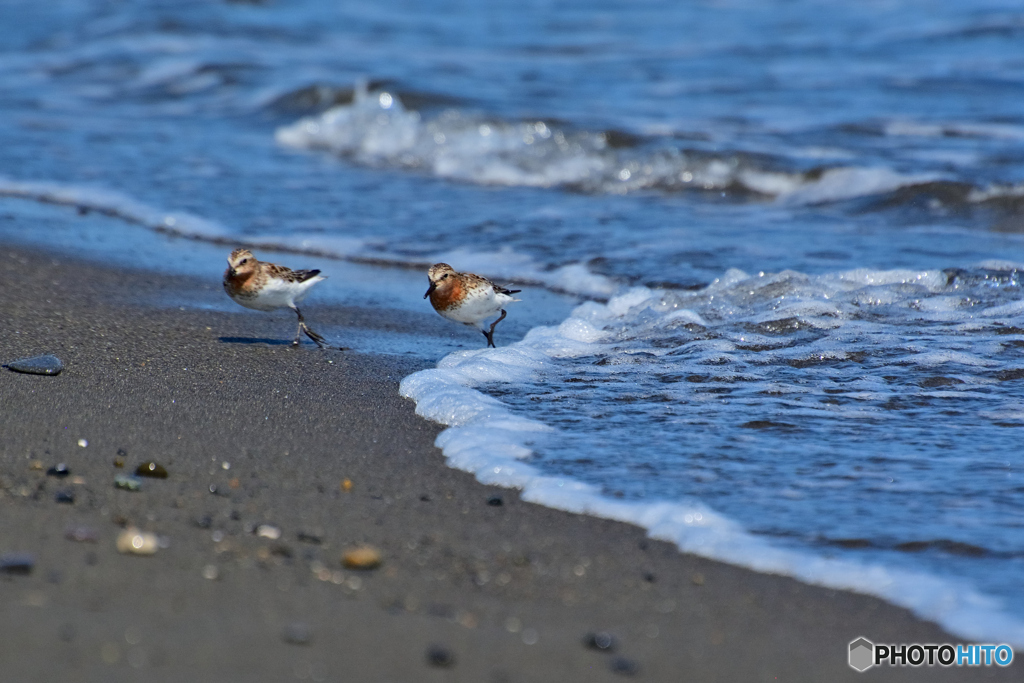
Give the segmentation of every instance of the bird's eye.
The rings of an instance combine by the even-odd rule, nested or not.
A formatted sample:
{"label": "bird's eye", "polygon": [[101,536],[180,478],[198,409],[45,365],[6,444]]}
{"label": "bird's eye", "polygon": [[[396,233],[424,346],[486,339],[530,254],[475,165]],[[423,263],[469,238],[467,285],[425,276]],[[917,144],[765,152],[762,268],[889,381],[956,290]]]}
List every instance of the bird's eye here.
{"label": "bird's eye", "polygon": [[247,263],[248,259],[246,258],[244,259],[242,259],[239,263],[239,265],[243,265]]}
{"label": "bird's eye", "polygon": [[445,279],[449,277],[449,274],[445,273],[447,274],[442,275],[441,280]]}

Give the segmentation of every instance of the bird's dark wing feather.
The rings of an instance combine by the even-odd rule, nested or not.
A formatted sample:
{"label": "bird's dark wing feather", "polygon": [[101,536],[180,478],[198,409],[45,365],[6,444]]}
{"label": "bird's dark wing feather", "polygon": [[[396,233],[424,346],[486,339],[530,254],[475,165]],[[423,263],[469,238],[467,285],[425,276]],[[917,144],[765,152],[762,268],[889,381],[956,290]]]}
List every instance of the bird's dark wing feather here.
{"label": "bird's dark wing feather", "polygon": [[294,281],[299,282],[304,282],[318,275],[321,271],[318,269],[314,269],[312,270],[303,270],[293,271]]}

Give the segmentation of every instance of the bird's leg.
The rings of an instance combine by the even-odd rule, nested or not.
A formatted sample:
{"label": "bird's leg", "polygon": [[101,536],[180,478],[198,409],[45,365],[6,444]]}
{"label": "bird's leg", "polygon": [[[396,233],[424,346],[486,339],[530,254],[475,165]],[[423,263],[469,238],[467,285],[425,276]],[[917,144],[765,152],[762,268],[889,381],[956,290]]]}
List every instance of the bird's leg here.
{"label": "bird's leg", "polygon": [[298,327],[293,344],[298,346],[301,334],[304,333],[321,348],[325,348],[328,346],[324,338],[309,327],[305,322],[300,310],[296,306],[295,309],[298,319]]}
{"label": "bird's leg", "polygon": [[483,331],[484,336],[487,338],[489,347],[496,348],[493,340],[493,336],[494,330],[497,324],[503,320],[507,314],[503,308],[501,311],[501,316],[495,321],[491,325],[489,331]]}
{"label": "bird's leg", "polygon": [[302,316],[297,307],[293,309],[298,314],[298,322],[297,327],[296,334],[293,340],[292,345],[297,347],[300,343],[301,336],[303,324],[303,320]]}

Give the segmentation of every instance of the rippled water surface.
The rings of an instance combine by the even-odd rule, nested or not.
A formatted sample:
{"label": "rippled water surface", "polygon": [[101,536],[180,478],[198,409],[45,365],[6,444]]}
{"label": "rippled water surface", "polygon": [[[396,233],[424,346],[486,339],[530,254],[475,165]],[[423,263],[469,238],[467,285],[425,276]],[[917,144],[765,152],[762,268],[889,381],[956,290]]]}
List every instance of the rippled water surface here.
{"label": "rippled water surface", "polygon": [[[433,377],[484,392],[524,430],[515,454],[537,472],[591,485],[609,504],[694,501],[769,545],[714,555],[758,567],[759,547],[783,548],[803,559],[773,568],[806,577],[795,564],[822,558],[928,576],[993,599],[970,618],[919,599],[910,606],[960,632],[975,633],[987,614],[1003,636],[1024,644],[1019,577],[1024,574],[1024,481],[1019,446],[1024,420],[1024,305],[1018,268],[1024,267],[1024,12],[1017,2],[829,1],[375,3],[9,0],[0,9],[0,47],[0,230],[23,241],[73,245],[103,259],[102,230],[110,230],[110,259],[123,263],[125,235],[159,231],[283,248],[333,258],[420,266],[437,260],[526,286],[503,339],[526,338],[487,357],[452,356]],[[384,305],[415,312],[421,292],[382,286]],[[589,299],[560,325],[550,326],[550,312],[567,310],[542,289]],[[433,417],[458,425],[473,397],[461,394]],[[474,334],[452,328],[452,349],[474,347]],[[825,571],[809,580],[875,589]],[[178,265],[169,249],[166,269],[193,272],[200,257]],[[79,210],[36,212],[33,202],[64,204]],[[366,344],[392,350],[406,343],[370,336]]]}

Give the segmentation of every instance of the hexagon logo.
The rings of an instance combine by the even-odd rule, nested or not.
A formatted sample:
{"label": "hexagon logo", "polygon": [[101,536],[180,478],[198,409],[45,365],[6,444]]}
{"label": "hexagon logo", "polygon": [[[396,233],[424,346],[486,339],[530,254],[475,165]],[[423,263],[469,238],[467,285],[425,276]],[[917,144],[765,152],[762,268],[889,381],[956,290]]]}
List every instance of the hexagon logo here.
{"label": "hexagon logo", "polygon": [[873,656],[874,644],[863,637],[860,637],[849,644],[849,665],[854,669],[861,673],[874,665]]}

